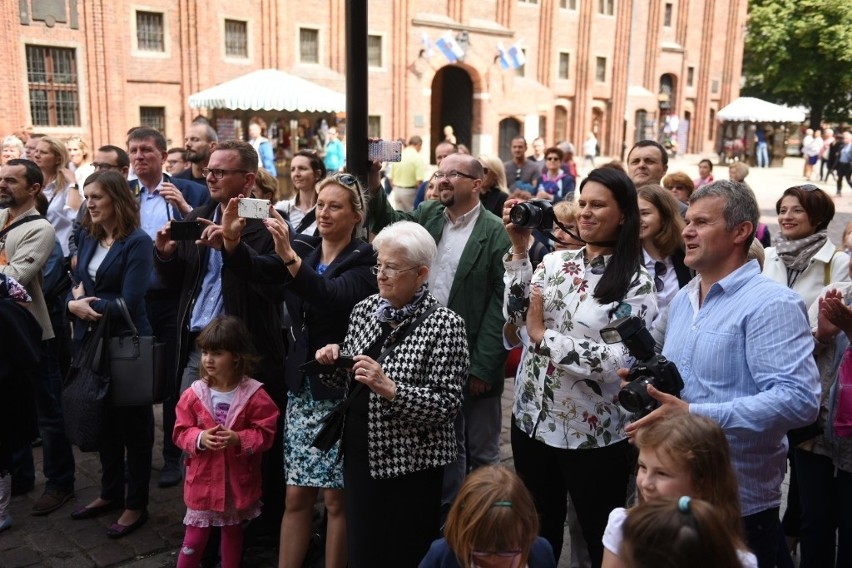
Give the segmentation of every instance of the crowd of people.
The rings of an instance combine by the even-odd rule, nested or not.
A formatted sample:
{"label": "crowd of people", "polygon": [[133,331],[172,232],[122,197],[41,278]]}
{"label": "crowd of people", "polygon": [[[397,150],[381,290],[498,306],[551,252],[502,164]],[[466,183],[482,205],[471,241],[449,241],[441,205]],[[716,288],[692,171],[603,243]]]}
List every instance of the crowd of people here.
{"label": "crowd of people", "polygon": [[[295,196],[281,201],[262,123],[251,124],[248,141],[219,140],[215,129],[200,121],[188,127],[183,148],[168,148],[162,133],[146,127],[131,128],[124,145],[89,146],[82,138],[4,140],[0,179],[0,325],[20,331],[0,352],[0,532],[10,528],[9,499],[35,489],[32,441],[41,438],[45,484],[31,514],[50,515],[74,499],[75,461],[61,406],[63,378],[77,368],[87,340],[106,316],[113,336],[135,331],[165,343],[169,385],[162,407],[164,436],[158,487],[184,486],[186,530],[177,566],[239,566],[245,547],[277,544],[279,567],[301,567],[310,553],[317,500],[324,504],[321,544],[326,566],[555,567],[561,558],[566,520],[571,531],[571,563],[576,566],[792,566],[790,542],[799,542],[802,567],[852,564],[852,424],[842,423],[852,406],[840,385],[852,382],[852,364],[846,355],[852,334],[851,235],[838,246],[827,237],[836,210],[831,196],[812,184],[784,188],[776,204],[779,232],[769,237],[742,163],[730,165],[728,180],[714,179],[710,161],[701,160],[698,178],[668,170],[668,153],[657,141],[639,141],[624,163],[595,164],[595,135],[583,144],[585,176],[580,175],[568,143],[512,141],[512,160],[472,155],[454,144],[452,129],[435,148],[437,170],[427,177],[420,138],[413,135],[386,177],[373,162],[365,183],[309,150],[296,152],[289,165]],[[114,514],[105,536],[123,539],[147,523],[155,433],[153,405],[124,406],[110,400],[98,429],[101,486],[98,497],[70,512],[76,521]],[[501,396],[507,377],[512,377],[511,440],[514,472],[500,465]],[[641,353],[622,325],[647,329],[657,343]],[[241,200],[252,196],[269,204],[261,218],[241,214]],[[638,375],[640,382],[641,410],[626,404],[622,389]],[[841,165],[852,161],[852,134],[844,132],[837,159]],[[792,472],[785,518],[779,516],[786,469]],[[679,380],[665,379],[658,369],[668,361],[677,368]],[[200,231],[188,238],[177,230],[189,221]]]}

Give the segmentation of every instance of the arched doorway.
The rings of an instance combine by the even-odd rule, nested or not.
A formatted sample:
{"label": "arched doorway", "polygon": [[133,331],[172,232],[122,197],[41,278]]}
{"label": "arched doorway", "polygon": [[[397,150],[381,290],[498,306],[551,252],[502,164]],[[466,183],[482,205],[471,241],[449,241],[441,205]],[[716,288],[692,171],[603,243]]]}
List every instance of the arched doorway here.
{"label": "arched doorway", "polygon": [[505,162],[512,159],[511,148],[511,141],[515,138],[522,135],[521,124],[517,119],[509,117],[501,120],[499,124],[498,145],[498,154],[501,160]]}
{"label": "arched doorway", "polygon": [[473,101],[473,84],[470,76],[464,69],[457,66],[445,66],[436,73],[432,82],[431,115],[431,132],[432,146],[429,150],[432,163],[435,161],[434,148],[438,143],[444,140],[443,130],[445,126],[452,126],[457,143],[472,147]]}

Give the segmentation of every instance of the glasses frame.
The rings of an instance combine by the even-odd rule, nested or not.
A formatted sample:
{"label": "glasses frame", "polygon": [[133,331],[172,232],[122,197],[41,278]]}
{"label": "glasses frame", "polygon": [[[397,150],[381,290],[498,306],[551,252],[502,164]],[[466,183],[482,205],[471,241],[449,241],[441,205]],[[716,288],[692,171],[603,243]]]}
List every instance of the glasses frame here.
{"label": "glasses frame", "polygon": [[370,267],[370,272],[376,276],[383,275],[390,278],[397,278],[401,273],[413,270],[420,268],[416,266],[403,269],[389,268],[379,264]]}
{"label": "glasses frame", "polygon": [[99,171],[118,170],[122,169],[122,166],[109,164],[105,163],[95,162],[90,163],[94,168],[95,171]]}
{"label": "glasses frame", "polygon": [[436,171],[433,175],[433,179],[439,181],[443,179],[453,179],[464,178],[474,180],[481,179],[466,173],[456,170],[452,170],[449,172],[442,172]]}
{"label": "glasses frame", "polygon": [[203,168],[201,172],[203,177],[206,179],[209,175],[212,175],[214,180],[220,181],[227,175],[234,173],[242,173],[244,174],[251,173],[247,170],[241,169],[237,169]]}

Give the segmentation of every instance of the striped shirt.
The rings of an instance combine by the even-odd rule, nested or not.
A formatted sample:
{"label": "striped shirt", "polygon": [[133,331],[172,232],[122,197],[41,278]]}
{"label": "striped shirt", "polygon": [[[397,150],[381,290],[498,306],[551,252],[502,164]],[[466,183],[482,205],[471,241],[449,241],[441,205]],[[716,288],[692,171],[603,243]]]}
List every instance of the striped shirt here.
{"label": "striped shirt", "polygon": [[709,417],[721,425],[730,443],[733,464],[739,483],[741,515],[748,516],[780,505],[787,449],[786,431],[812,423],[816,419],[820,393],[817,368],[813,358],[813,342],[804,304],[798,294],[761,275],[757,261],[752,260],[710,287],[703,304],[699,307],[700,277],[694,279],[680,291],[671,304],[663,354],[677,365],[685,384],[682,395],[692,413]]}

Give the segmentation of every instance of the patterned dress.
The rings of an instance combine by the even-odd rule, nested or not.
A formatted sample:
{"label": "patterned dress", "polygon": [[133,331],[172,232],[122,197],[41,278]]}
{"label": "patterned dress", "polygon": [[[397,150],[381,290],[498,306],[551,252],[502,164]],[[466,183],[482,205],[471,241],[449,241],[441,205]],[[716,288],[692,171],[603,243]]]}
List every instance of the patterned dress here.
{"label": "patterned dress", "polygon": [[605,344],[599,331],[615,319],[636,314],[649,326],[657,311],[653,283],[644,267],[640,267],[622,301],[600,304],[593,294],[611,255],[600,256],[587,262],[584,248],[574,251],[558,251],[547,255],[533,274],[529,261],[505,258],[505,288],[504,311],[509,323],[525,327],[531,285],[542,288],[545,336],[539,346],[531,345],[525,350],[516,379],[513,412],[516,425],[528,435],[552,447],[571,449],[585,449],[607,446],[625,438],[624,429],[629,416],[616,401],[621,382],[615,371],[621,367],[630,367],[631,360],[623,344]]}

